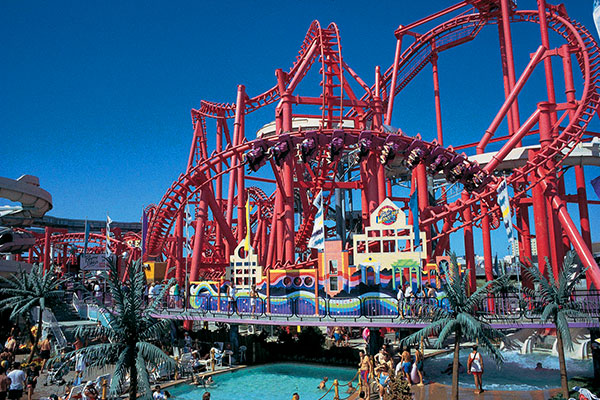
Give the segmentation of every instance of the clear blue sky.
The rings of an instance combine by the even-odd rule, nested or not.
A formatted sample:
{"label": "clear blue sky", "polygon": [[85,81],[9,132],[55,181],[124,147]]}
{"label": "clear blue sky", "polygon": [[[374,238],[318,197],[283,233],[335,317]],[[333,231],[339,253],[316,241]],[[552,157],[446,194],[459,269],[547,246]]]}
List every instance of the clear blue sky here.
{"label": "clear blue sky", "polygon": [[[16,178],[22,174],[38,175],[42,187],[52,193],[55,207],[49,214],[57,217],[104,219],[108,211],[114,220],[139,221],[142,207],[159,201],[174,179],[185,170],[192,132],[190,109],[197,107],[201,99],[234,102],[237,84],[244,83],[251,97],[274,85],[274,69],[289,69],[312,20],[317,19],[324,25],[335,20],[341,32],[344,59],[371,85],[376,64],[385,69],[392,63],[395,43],[393,30],[453,3],[444,1],[365,2],[323,1],[200,2],[196,1],[81,2],[3,1],[0,5],[1,62],[0,67],[0,176]],[[490,26],[473,42],[441,54],[440,61],[441,92],[447,145],[476,141],[489,124],[503,100],[496,27]],[[429,140],[435,136],[430,69],[426,69],[397,99],[393,124],[410,134],[422,133]],[[538,45],[538,26],[514,26],[516,69],[519,74]],[[525,119],[546,96],[538,83],[542,77],[540,68],[521,98],[521,119]],[[565,1],[570,17],[581,21],[596,34],[592,19],[592,0]],[[272,109],[248,120],[247,136],[274,117]],[[534,0],[519,0],[520,9],[536,8]],[[588,181],[600,174],[598,169],[588,168]],[[591,206],[592,217],[600,217],[599,206]],[[598,119],[594,119],[591,130],[600,131]],[[318,94],[318,88],[308,88],[307,94]],[[600,240],[600,229],[594,230],[594,240]],[[589,186],[589,197],[596,198]]]}

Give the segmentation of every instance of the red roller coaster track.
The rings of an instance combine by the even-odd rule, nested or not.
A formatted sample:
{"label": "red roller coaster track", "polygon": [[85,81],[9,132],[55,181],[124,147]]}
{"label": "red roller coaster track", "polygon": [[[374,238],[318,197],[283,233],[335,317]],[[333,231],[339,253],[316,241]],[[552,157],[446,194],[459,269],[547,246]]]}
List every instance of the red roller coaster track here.
{"label": "red roller coaster track", "polygon": [[[550,267],[540,262],[539,268],[557,273],[566,249],[573,247],[588,270],[588,283],[600,288],[600,271],[591,253],[591,242],[583,166],[575,166],[578,190],[581,232],[577,229],[565,206],[564,176],[557,169],[583,139],[587,126],[599,106],[600,50],[587,28],[569,18],[564,8],[546,5],[544,0],[538,0],[538,11],[517,11],[510,0],[464,1],[396,31],[397,45],[394,64],[382,73],[377,67],[375,85],[369,86],[344,62],[337,25],[322,26],[316,21],[311,24],[295,61],[289,71],[276,70],[277,84],[259,96],[249,97],[240,84],[235,103],[201,102],[200,108],[192,111],[194,134],[186,172],[177,178],[152,213],[147,241],[148,257],[158,257],[165,249],[176,265],[178,279],[185,277],[184,242],[185,206],[194,206],[190,280],[196,280],[204,271],[222,271],[235,247],[245,238],[246,230],[251,229],[252,244],[264,268],[298,268],[316,265],[316,254],[307,249],[316,210],[311,203],[318,190],[325,190],[325,205],[353,202],[353,193],[360,193],[361,226],[368,226],[370,213],[387,197],[392,197],[393,186],[410,175],[418,196],[420,230],[427,232],[429,259],[449,249],[448,235],[463,229],[467,267],[474,271],[473,225],[481,227],[486,278],[492,278],[491,230],[499,226],[500,214],[496,199],[500,166],[512,150],[521,147],[521,139],[538,127],[540,146],[530,150],[526,165],[510,170],[506,180],[514,192],[510,205],[517,217],[520,259],[532,259],[529,205],[533,208],[538,260],[550,259]],[[509,132],[500,149],[483,167],[443,144],[437,60],[441,52],[475,39],[485,26],[498,25],[506,100],[477,145],[477,154],[482,153],[505,118]],[[430,143],[390,128],[394,99],[430,63],[433,71],[436,104],[437,140]],[[523,22],[539,24],[541,44],[520,77],[515,74],[510,25]],[[519,117],[518,95],[532,73],[542,63],[546,76],[547,93],[540,94],[539,104],[523,124]],[[262,129],[262,137],[248,138],[245,131],[247,114],[275,103],[275,127]],[[462,187],[462,197],[450,203],[445,192],[431,200],[427,175]],[[315,63],[319,66],[320,94],[314,97],[296,94],[298,86]],[[551,61],[562,65],[565,101],[557,102]],[[413,33],[414,28],[459,10],[465,11],[423,34]],[[336,228],[343,239],[345,228],[353,229],[344,212]],[[550,30],[563,39],[564,45],[551,49],[548,37]],[[208,135],[206,121],[210,118],[216,122],[216,135]],[[247,197],[252,207],[250,225],[246,227],[245,210]],[[403,41],[407,36],[415,40],[403,51]],[[214,149],[209,153],[208,138],[214,139]],[[573,73],[580,73],[581,80],[574,80]],[[582,88],[576,88],[574,81],[582,81]],[[233,118],[233,131],[229,130],[229,120]]]}

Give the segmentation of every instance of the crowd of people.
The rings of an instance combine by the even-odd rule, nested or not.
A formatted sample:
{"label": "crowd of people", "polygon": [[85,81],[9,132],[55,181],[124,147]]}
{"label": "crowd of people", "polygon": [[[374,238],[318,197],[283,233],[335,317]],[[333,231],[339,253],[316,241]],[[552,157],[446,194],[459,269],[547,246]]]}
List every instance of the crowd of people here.
{"label": "crowd of people", "polygon": [[417,349],[412,355],[410,346],[402,349],[393,357],[388,345],[384,344],[375,356],[369,356],[363,349],[359,353],[359,378],[361,392],[361,396],[370,396],[371,391],[375,389],[379,392],[380,398],[385,393],[391,380],[398,376],[407,381],[410,385],[415,384],[421,386],[424,384],[423,377],[423,362],[424,358],[422,352]]}

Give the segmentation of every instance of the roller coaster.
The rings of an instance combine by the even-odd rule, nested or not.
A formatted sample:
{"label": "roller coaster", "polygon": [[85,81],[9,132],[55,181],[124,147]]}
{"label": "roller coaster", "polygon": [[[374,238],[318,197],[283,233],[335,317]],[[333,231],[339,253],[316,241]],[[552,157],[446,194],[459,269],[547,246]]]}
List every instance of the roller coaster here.
{"label": "roller coaster", "polygon": [[[450,250],[449,235],[463,231],[466,266],[471,272],[471,286],[475,287],[474,227],[481,228],[486,279],[493,279],[491,231],[501,226],[502,216],[497,199],[497,187],[505,180],[511,191],[510,207],[515,216],[520,260],[533,260],[532,239],[537,249],[538,267],[546,273],[558,274],[565,251],[574,249],[587,270],[587,284],[600,289],[600,271],[592,254],[588,205],[583,164],[598,164],[597,135],[585,131],[599,104],[600,49],[585,26],[569,18],[565,8],[538,0],[538,10],[519,10],[512,0],[465,0],[411,24],[400,26],[394,33],[397,40],[393,64],[385,70],[375,67],[375,84],[369,85],[344,61],[338,26],[332,23],[325,27],[315,20],[311,25],[289,70],[277,69],[275,84],[263,93],[250,98],[243,85],[238,85],[235,103],[201,101],[199,108],[192,110],[193,138],[186,169],[173,183],[158,204],[149,207],[150,222],[144,259],[153,260],[165,255],[179,282],[222,278],[236,248],[247,239],[264,271],[317,268],[319,253],[308,247],[318,209],[312,202],[323,192],[326,238],[338,238],[351,257],[357,251],[350,237],[368,228],[371,214],[387,198],[409,212],[409,219],[418,218],[419,231],[426,233],[422,248],[428,263]],[[478,143],[445,146],[437,59],[446,51],[477,39],[482,29],[497,28],[505,100],[500,109],[490,114],[491,124]],[[434,84],[436,135],[432,140],[410,135],[393,126],[394,101],[418,74],[426,73],[430,65]],[[516,24],[534,24],[540,27],[540,45],[519,77],[515,70],[511,28]],[[534,112],[521,122],[518,97],[535,70],[544,69],[547,92],[539,93]],[[269,107],[274,110],[274,119],[255,134],[246,132],[246,120],[252,112]],[[573,164],[578,195],[567,195],[565,191],[566,166],[575,154],[581,153]],[[418,214],[409,208],[409,196],[400,194],[406,185],[418,200]],[[574,201],[579,206],[579,227],[575,224],[565,205]],[[297,93],[316,80],[308,76],[313,68],[319,88],[310,95]],[[184,232],[189,218],[194,229],[187,252]],[[415,30],[436,20],[437,26],[421,34]],[[553,66],[561,65],[563,78],[555,80]],[[540,142],[534,146],[522,147],[526,136]],[[498,127],[505,119],[509,131],[497,136]],[[563,43],[557,47],[549,46],[551,33]],[[494,142],[501,150],[486,154],[488,144]],[[555,82],[565,83],[560,90]],[[523,277],[523,285],[531,284]]]}
{"label": "roller coaster", "polygon": [[[166,271],[172,271],[179,282],[224,281],[233,256],[242,248],[251,248],[270,288],[270,271],[317,271],[322,253],[309,246],[319,211],[314,199],[323,194],[324,239],[340,241],[339,251],[348,255],[350,262],[366,249],[399,253],[415,251],[415,245],[388,244],[374,241],[356,245],[355,236],[367,233],[374,212],[388,200],[408,214],[408,221],[424,236],[419,248],[424,264],[435,263],[450,250],[450,234],[463,231],[466,269],[470,271],[471,290],[476,286],[474,237],[476,228],[481,232],[485,277],[490,281],[494,277],[491,231],[502,226],[503,217],[498,201],[498,187],[505,182],[510,189],[510,208],[514,214],[519,260],[533,260],[544,273],[558,274],[565,252],[574,248],[587,272],[588,288],[600,288],[600,270],[593,257],[588,206],[600,202],[587,199],[584,165],[600,165],[599,135],[586,130],[599,105],[600,48],[585,26],[569,18],[565,7],[538,0],[538,10],[520,10],[512,0],[465,0],[412,23],[398,26],[393,64],[386,69],[376,66],[374,84],[367,84],[343,59],[339,29],[334,22],[325,27],[313,21],[289,70],[276,69],[274,86],[251,98],[241,84],[234,103],[203,101],[191,111],[193,134],[186,170],[174,181],[158,204],[146,207],[149,222],[143,261],[167,261]],[[481,32],[492,27],[498,31],[504,102],[498,110],[489,114],[491,122],[477,143],[461,143],[459,138],[444,138],[438,60],[446,51],[478,39]],[[436,133],[412,136],[393,126],[394,102],[418,75],[432,72]],[[84,248],[85,233],[47,228],[45,234],[33,233],[35,242],[25,259],[50,265],[52,249],[61,249],[53,263],[64,265]],[[516,23],[539,26],[540,42],[520,75],[516,74],[511,30]],[[126,262],[141,257],[142,233],[116,231],[108,246]],[[522,122],[518,97],[536,70],[544,70],[546,93],[539,92],[531,114]],[[271,109],[274,117],[254,134],[246,132],[247,120],[257,110],[262,117]],[[92,244],[88,252],[103,252],[107,239],[103,231],[87,236]],[[577,192],[574,196],[566,193],[565,181],[574,170]],[[578,227],[567,210],[567,203],[578,204]],[[314,275],[315,287],[333,275]],[[486,149],[491,142],[500,150],[491,152]],[[508,131],[497,134],[503,121]],[[423,32],[416,31],[436,23],[435,27]],[[553,77],[557,70],[563,73],[560,79]],[[532,285],[523,275],[522,285]],[[193,228],[191,238],[183,233]],[[409,206],[414,197],[418,207]],[[524,147],[525,140],[536,144]]]}

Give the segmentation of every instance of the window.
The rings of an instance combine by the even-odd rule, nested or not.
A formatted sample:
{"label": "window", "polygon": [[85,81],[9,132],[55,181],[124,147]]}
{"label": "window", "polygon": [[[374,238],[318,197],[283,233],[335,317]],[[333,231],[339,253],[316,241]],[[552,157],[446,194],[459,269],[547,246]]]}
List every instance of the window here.
{"label": "window", "polygon": [[356,248],[357,253],[364,253],[366,252],[365,247],[365,241],[360,241],[360,240],[356,242],[357,244],[357,250]]}
{"label": "window", "polygon": [[336,275],[338,272],[338,260],[330,260],[329,263],[329,274]]}
{"label": "window", "polygon": [[394,240],[383,240],[383,252],[386,253],[393,253],[396,251],[395,246],[396,241]]}
{"label": "window", "polygon": [[377,240],[378,241],[373,240],[368,242],[368,252],[371,253],[381,253],[381,241]]}
{"label": "window", "polygon": [[337,291],[338,289],[338,278],[336,277],[330,277],[329,279],[330,287],[330,291]]}

